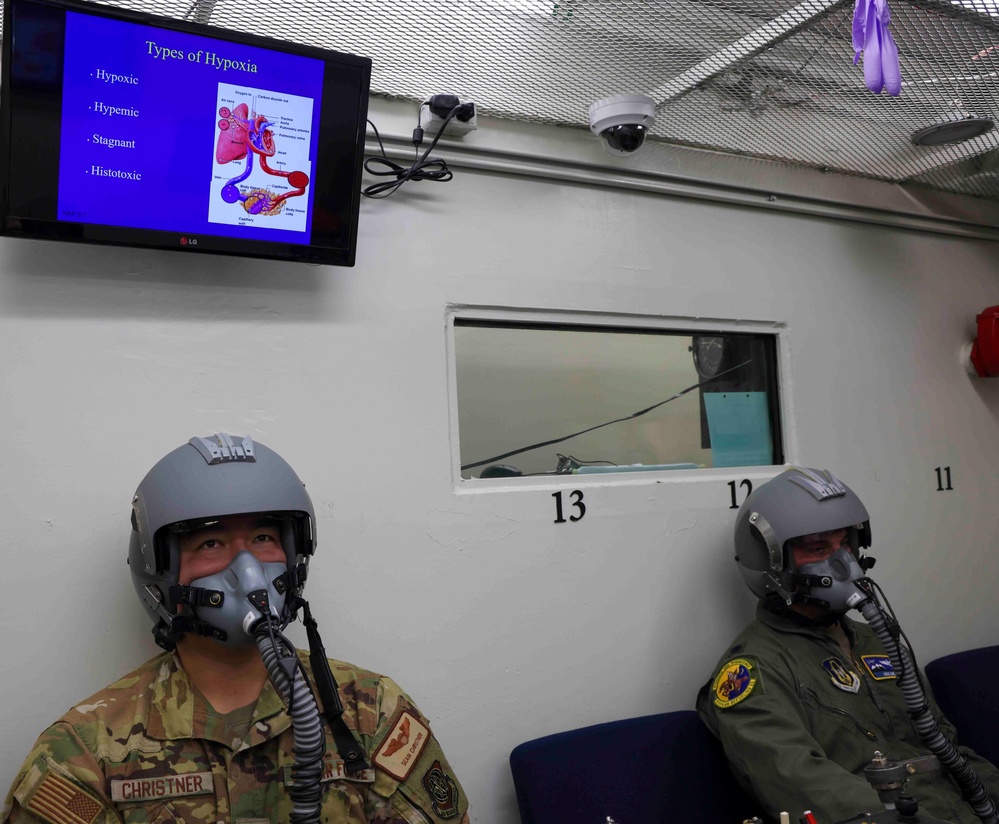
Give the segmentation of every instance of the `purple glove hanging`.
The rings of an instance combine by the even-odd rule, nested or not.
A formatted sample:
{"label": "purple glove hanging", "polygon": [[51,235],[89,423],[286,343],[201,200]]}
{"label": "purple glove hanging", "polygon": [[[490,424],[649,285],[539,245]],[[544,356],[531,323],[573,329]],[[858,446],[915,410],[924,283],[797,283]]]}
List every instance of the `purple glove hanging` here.
{"label": "purple glove hanging", "polygon": [[891,19],[887,0],[856,0],[853,24],[853,44],[855,51],[854,65],[858,62],[862,50],[864,54],[864,73],[866,86],[877,95],[885,88],[891,96],[899,96],[901,89],[901,76],[897,48],[888,27]]}

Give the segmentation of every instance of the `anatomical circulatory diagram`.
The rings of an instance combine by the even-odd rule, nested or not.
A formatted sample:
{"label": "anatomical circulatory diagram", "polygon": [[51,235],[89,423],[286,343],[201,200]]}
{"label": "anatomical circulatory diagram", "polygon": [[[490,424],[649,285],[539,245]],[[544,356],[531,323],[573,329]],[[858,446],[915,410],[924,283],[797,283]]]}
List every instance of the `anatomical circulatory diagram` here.
{"label": "anatomical circulatory diagram", "polygon": [[[300,170],[288,171],[272,168],[267,159],[275,157],[277,148],[272,122],[265,115],[250,111],[247,103],[240,103],[233,108],[223,106],[219,108],[218,135],[216,146],[216,162],[220,164],[246,162],[242,172],[226,181],[221,190],[221,199],[229,204],[240,204],[247,214],[273,216],[280,214],[287,200],[304,194],[309,183],[309,174]],[[289,189],[280,193],[262,184],[240,186],[253,174],[255,158],[260,169],[267,174],[285,180]]]}

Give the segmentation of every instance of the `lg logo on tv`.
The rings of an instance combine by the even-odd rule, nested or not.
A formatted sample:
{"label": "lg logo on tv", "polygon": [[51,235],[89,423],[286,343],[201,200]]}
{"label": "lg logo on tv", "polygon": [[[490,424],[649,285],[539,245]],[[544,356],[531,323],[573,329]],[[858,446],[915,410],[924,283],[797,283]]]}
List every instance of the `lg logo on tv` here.
{"label": "lg logo on tv", "polygon": [[195,246],[198,244],[198,240],[196,238],[180,237],[180,244],[183,246]]}

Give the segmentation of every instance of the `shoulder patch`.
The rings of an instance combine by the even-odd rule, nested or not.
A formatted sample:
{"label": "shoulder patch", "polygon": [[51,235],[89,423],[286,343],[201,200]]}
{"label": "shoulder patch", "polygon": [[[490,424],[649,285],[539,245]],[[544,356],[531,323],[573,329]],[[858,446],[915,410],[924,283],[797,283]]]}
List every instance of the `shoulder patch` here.
{"label": "shoulder patch", "polygon": [[93,824],[103,810],[103,806],[80,786],[60,774],[47,772],[26,800],[24,805],[26,809],[44,821],[54,824]]}
{"label": "shoulder patch", "polygon": [[874,680],[885,680],[897,678],[897,676],[892,663],[890,657],[886,655],[862,655],[862,660]]}
{"label": "shoulder patch", "polygon": [[435,760],[422,779],[422,783],[430,798],[434,812],[441,819],[447,820],[457,817],[460,811],[459,802],[459,791],[455,782],[442,766],[440,760]]}
{"label": "shoulder patch", "polygon": [[404,710],[376,751],[373,760],[375,765],[394,778],[404,782],[411,772],[424,748],[430,739],[429,729],[409,711]]}
{"label": "shoulder patch", "polygon": [[759,686],[761,693],[763,689],[762,684],[757,666],[745,658],[737,658],[730,661],[723,666],[712,684],[712,691],[714,695],[714,705],[720,708],[727,708],[739,703],[744,700]]}

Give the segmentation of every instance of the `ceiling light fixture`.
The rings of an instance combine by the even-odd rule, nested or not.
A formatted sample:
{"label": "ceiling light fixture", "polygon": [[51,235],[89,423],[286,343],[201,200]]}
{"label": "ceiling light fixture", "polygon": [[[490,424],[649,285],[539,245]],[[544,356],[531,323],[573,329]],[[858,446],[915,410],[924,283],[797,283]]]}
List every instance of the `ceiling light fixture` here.
{"label": "ceiling light fixture", "polygon": [[992,16],[999,16],[999,2],[996,0],[951,0],[954,4],[980,13]]}
{"label": "ceiling light fixture", "polygon": [[910,140],[915,144],[925,146],[934,146],[962,142],[981,135],[991,130],[995,125],[992,119],[985,117],[981,117],[965,112],[953,112],[938,122],[913,133]]}

